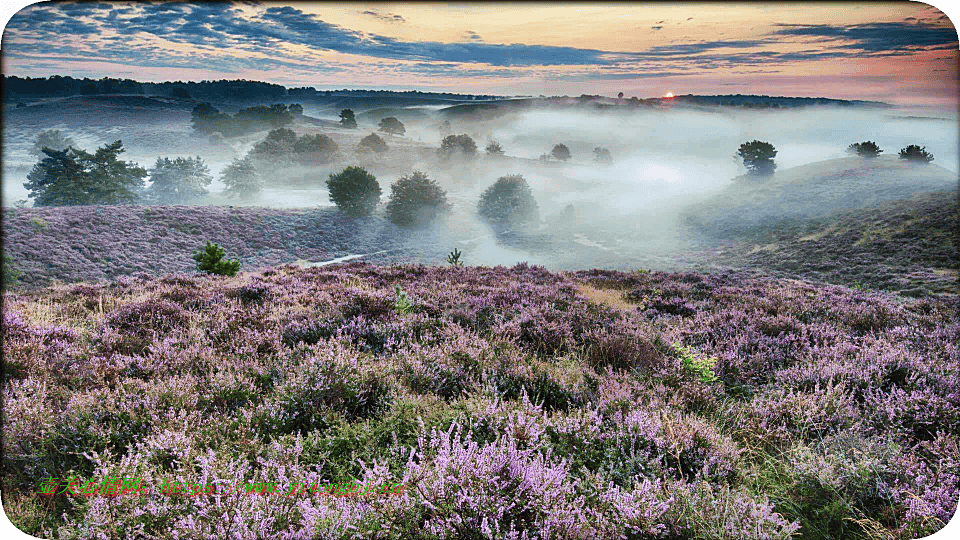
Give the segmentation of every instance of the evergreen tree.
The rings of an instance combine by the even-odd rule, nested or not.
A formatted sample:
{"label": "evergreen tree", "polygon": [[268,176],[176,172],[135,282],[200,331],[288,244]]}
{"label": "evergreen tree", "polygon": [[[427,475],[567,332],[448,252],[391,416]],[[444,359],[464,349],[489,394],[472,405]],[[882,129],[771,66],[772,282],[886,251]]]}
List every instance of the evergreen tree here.
{"label": "evergreen tree", "polygon": [[773,158],[777,155],[777,151],[771,143],[755,140],[750,142],[742,144],[739,148],[737,154],[743,158],[744,164],[752,175],[759,176],[772,175],[776,168]]}
{"label": "evergreen tree", "polygon": [[147,172],[134,162],[122,162],[118,157],[124,151],[120,140],[97,149],[94,154],[72,148],[60,151],[43,148],[44,158],[34,166],[24,185],[30,192],[36,206],[84,205],[101,204],[109,205],[137,202]]}
{"label": "evergreen tree", "polygon": [[199,156],[195,158],[188,158],[178,157],[172,160],[168,158],[158,158],[154,168],[149,171],[152,183],[149,191],[152,198],[159,204],[184,204],[209,192],[205,189],[212,181],[212,177],[202,160]]}
{"label": "evergreen tree", "polygon": [[261,193],[263,188],[263,179],[254,166],[251,158],[248,156],[243,158],[235,158],[231,164],[224,168],[221,174],[221,181],[227,186],[223,193],[230,197],[239,197],[245,199],[251,198]]}
{"label": "evergreen tree", "polygon": [[224,259],[225,251],[216,244],[207,241],[204,249],[193,254],[193,258],[197,263],[197,269],[204,272],[211,274],[226,276],[235,276],[241,264],[239,260],[228,260]]}
{"label": "evergreen tree", "polygon": [[488,155],[496,156],[500,156],[504,155],[504,151],[502,146],[496,141],[492,141],[486,146],[485,150]]}
{"label": "evergreen tree", "polygon": [[910,161],[914,161],[924,163],[928,163],[934,160],[934,156],[925,150],[925,147],[921,147],[917,145],[909,145],[899,151],[899,159],[904,159]]}
{"label": "evergreen tree", "polygon": [[350,109],[345,109],[340,112],[340,123],[342,127],[346,128],[353,129],[357,127],[357,123],[355,119],[354,112]]}
{"label": "evergreen tree", "polygon": [[867,141],[859,143],[855,143],[848,146],[847,153],[854,153],[865,158],[876,158],[882,151],[876,143],[871,141]]}

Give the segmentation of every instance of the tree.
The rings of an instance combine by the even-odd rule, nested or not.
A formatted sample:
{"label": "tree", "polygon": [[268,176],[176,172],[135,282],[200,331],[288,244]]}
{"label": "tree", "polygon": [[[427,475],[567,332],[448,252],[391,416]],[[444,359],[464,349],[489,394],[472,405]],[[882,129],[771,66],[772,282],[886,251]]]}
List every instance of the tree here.
{"label": "tree", "polygon": [[284,146],[292,147],[297,140],[297,135],[293,130],[286,128],[279,128],[270,131],[264,141],[275,142]]}
{"label": "tree", "polygon": [[39,158],[43,157],[43,148],[49,148],[55,150],[64,150],[77,144],[68,136],[58,130],[46,130],[39,133],[34,143],[31,153]]}
{"label": "tree", "polygon": [[303,106],[299,104],[291,104],[288,109],[291,114],[296,117],[303,115]]}
{"label": "tree", "polygon": [[211,133],[215,132],[230,133],[233,128],[233,118],[217,109],[208,103],[201,103],[194,107],[191,115],[193,128],[198,131],[204,133]]}
{"label": "tree", "polygon": [[500,178],[481,195],[478,205],[478,212],[481,217],[492,224],[514,226],[539,220],[539,210],[530,188],[525,179],[520,175],[509,175]]}
{"label": "tree", "polygon": [[497,141],[492,141],[486,146],[485,150],[488,155],[496,156],[500,156],[504,155],[504,151],[501,145]]}
{"label": "tree", "polygon": [[355,119],[354,112],[350,109],[345,109],[340,112],[340,123],[343,128],[353,129],[357,127],[357,123]]}
{"label": "tree", "polygon": [[208,193],[205,188],[212,182],[212,177],[202,160],[199,156],[195,158],[188,158],[178,157],[172,160],[168,158],[158,158],[154,168],[149,171],[152,183],[149,190],[152,199],[159,204],[184,204],[198,197]]}
{"label": "tree", "polygon": [[255,145],[251,152],[252,156],[256,159],[270,161],[280,161],[294,151],[294,146],[298,140],[295,132],[287,128],[279,128],[270,131],[265,139]]}
{"label": "tree", "polygon": [[379,131],[397,135],[403,135],[405,132],[405,127],[396,117],[388,117],[381,120],[379,124]]}
{"label": "tree", "polygon": [[147,172],[136,163],[120,161],[117,157],[124,151],[120,140],[99,148],[92,154],[72,147],[61,151],[43,148],[44,158],[34,166],[24,185],[30,192],[36,206],[86,205],[99,204],[111,205],[137,202]]}
{"label": "tree", "polygon": [[415,170],[412,175],[400,177],[391,187],[390,199],[386,207],[387,218],[393,223],[406,226],[427,224],[440,215],[449,211],[453,207],[447,202],[446,193],[435,181],[429,179],[425,173]]}
{"label": "tree", "polygon": [[382,192],[376,178],[362,167],[354,166],[349,166],[339,173],[330,175],[326,183],[329,193],[330,201],[334,203],[343,211],[349,215],[356,216],[365,216],[371,214],[378,204]]}
{"label": "tree", "polygon": [[256,169],[251,158],[249,156],[242,158],[235,158],[231,164],[224,168],[221,174],[221,180],[226,186],[224,194],[231,197],[250,198],[259,194],[263,188],[263,182],[262,178]]}
{"label": "tree", "polygon": [[869,141],[859,143],[855,143],[848,146],[847,151],[848,153],[855,154],[865,158],[876,158],[882,151],[875,142]]}
{"label": "tree", "polygon": [[293,144],[293,150],[299,161],[304,162],[312,161],[323,162],[328,161],[338,149],[338,145],[328,136],[320,134],[302,136]]}
{"label": "tree", "polygon": [[605,164],[609,164],[613,161],[609,150],[605,148],[601,147],[595,147],[593,151],[595,155],[594,160],[596,163]]}
{"label": "tree", "polygon": [[551,154],[554,158],[560,161],[566,161],[572,156],[567,146],[563,144],[558,144],[553,147]]}
{"label": "tree", "polygon": [[228,260],[224,259],[225,251],[216,244],[206,241],[206,245],[204,249],[193,254],[193,258],[197,263],[197,269],[206,273],[225,276],[235,276],[241,264],[239,260]]}
{"label": "tree", "polygon": [[472,156],[476,154],[477,147],[475,141],[466,133],[461,135],[449,135],[442,140],[438,154],[443,158],[448,158],[458,154],[465,156]]}
{"label": "tree", "polygon": [[917,162],[928,163],[934,160],[934,156],[926,151],[925,147],[921,147],[917,145],[908,145],[907,147],[900,150],[899,155],[899,159],[904,159]]}
{"label": "tree", "polygon": [[361,140],[358,146],[368,148],[377,153],[382,153],[388,151],[388,147],[383,139],[374,133],[372,133]]}
{"label": "tree", "polygon": [[758,176],[772,175],[776,168],[773,158],[777,155],[777,151],[771,143],[755,140],[750,142],[741,144],[737,153],[742,159],[750,174]]}

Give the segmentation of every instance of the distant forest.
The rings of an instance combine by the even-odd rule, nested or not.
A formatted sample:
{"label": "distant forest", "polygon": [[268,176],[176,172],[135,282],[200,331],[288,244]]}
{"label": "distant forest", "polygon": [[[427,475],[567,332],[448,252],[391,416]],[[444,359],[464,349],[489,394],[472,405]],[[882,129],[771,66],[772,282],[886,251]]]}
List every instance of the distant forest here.
{"label": "distant forest", "polygon": [[171,82],[153,83],[124,79],[105,78],[99,79],[80,79],[56,75],[46,78],[24,78],[16,76],[0,76],[5,99],[9,101],[24,98],[63,97],[79,95],[130,94],[163,96],[187,99],[216,100],[275,101],[285,97],[298,98],[340,96],[388,96],[392,95],[475,100],[504,99],[504,96],[474,95],[412,91],[401,92],[384,90],[317,90],[311,87],[287,88],[280,85],[256,81],[238,80],[229,80],[190,82]]}

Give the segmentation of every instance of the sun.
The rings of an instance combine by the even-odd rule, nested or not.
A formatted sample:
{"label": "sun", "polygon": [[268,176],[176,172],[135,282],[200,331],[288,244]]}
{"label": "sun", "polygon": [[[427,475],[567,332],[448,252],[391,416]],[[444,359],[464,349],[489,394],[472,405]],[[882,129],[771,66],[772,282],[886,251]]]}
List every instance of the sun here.
{"label": "sun", "polygon": [[674,98],[674,93],[672,92],[668,92],[662,97],[667,98]]}

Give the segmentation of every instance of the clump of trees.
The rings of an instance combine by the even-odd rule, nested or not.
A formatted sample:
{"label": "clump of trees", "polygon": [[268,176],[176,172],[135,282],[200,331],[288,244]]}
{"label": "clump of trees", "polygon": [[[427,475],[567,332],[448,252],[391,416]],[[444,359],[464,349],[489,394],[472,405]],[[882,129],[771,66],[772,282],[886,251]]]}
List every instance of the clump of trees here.
{"label": "clump of trees", "polygon": [[[220,111],[208,103],[201,103],[192,110],[192,120],[193,128],[199,132],[211,134],[217,132],[227,136],[236,136],[265,129],[282,127],[292,122],[294,115],[289,108],[294,106],[279,103],[268,106],[261,105],[242,109],[233,117]],[[302,106],[298,106],[298,110],[302,112]]]}
{"label": "clump of trees", "polygon": [[455,156],[472,156],[476,154],[477,150],[477,146],[474,140],[467,134],[453,135],[446,136],[442,141],[438,153],[440,157],[446,159]]}
{"label": "clump of trees", "polygon": [[925,147],[921,147],[917,145],[909,145],[899,151],[899,159],[903,159],[923,163],[928,163],[934,161],[934,156],[926,151]]}
{"label": "clump of trees", "polygon": [[388,117],[382,119],[378,125],[379,131],[396,135],[403,135],[405,132],[405,126],[395,117]]}
{"label": "clump of trees", "polygon": [[239,269],[241,264],[239,260],[234,260],[224,259],[225,251],[219,246],[208,241],[207,240],[205,248],[193,254],[193,259],[197,262],[197,270],[212,274],[226,276],[235,276]]}
{"label": "clump of trees", "polygon": [[539,220],[539,209],[529,186],[522,175],[509,175],[500,178],[481,195],[477,210],[479,215],[489,223],[500,226],[517,226]]}
{"label": "clump of trees", "polygon": [[376,153],[383,153],[388,150],[388,146],[384,140],[375,133],[372,133],[360,140],[359,146],[370,150]]}
{"label": "clump of trees", "polygon": [[569,148],[565,145],[561,143],[554,146],[551,152],[551,156],[560,161],[566,161],[570,159],[571,155]]}
{"label": "clump of trees", "polygon": [[420,226],[428,224],[439,216],[448,212],[452,209],[452,205],[447,201],[446,192],[423,172],[415,171],[410,175],[403,176],[391,185],[391,195],[386,207],[386,213],[389,220],[397,225],[410,226]]}
{"label": "clump of trees", "polygon": [[147,171],[136,163],[120,161],[119,156],[123,151],[122,142],[118,141],[101,147],[93,154],[71,147],[64,150],[42,149],[44,156],[34,167],[27,177],[28,181],[24,185],[29,191],[35,206],[90,205],[111,205],[137,202],[141,195]]}
{"label": "clump of trees", "polygon": [[755,140],[750,142],[744,143],[740,146],[737,153],[743,160],[744,164],[751,175],[760,176],[765,176],[772,175],[776,169],[776,165],[774,161],[777,151],[771,143]]}
{"label": "clump of trees", "polygon": [[502,146],[496,141],[492,141],[486,146],[485,150],[488,155],[496,156],[500,156],[504,155],[504,151]]}
{"label": "clump of trees", "polygon": [[354,113],[351,109],[344,109],[339,113],[340,119],[340,125],[345,128],[351,129],[355,129],[357,126],[357,124]]}
{"label": "clump of trees", "polygon": [[872,141],[863,141],[865,142],[855,143],[848,146],[847,151],[848,153],[857,155],[864,158],[876,158],[882,151],[876,143]]}
{"label": "clump of trees", "polygon": [[594,162],[601,164],[609,164],[613,162],[610,150],[602,147],[595,147],[593,151],[594,153]]}
{"label": "clump of trees", "polygon": [[254,197],[261,193],[263,188],[263,181],[261,176],[255,167],[249,155],[243,158],[236,158],[221,172],[221,181],[227,186],[223,193],[230,197],[238,197],[242,199],[249,199]]}
{"label": "clump of trees", "polygon": [[326,183],[329,193],[330,200],[342,211],[349,215],[357,217],[369,215],[375,210],[382,192],[376,178],[362,167],[354,166],[349,166],[339,173],[331,174]]}
{"label": "clump of trees", "polygon": [[73,139],[58,130],[46,130],[39,133],[30,152],[37,157],[41,159],[44,155],[42,151],[45,147],[55,150],[66,150],[67,148],[77,146]]}
{"label": "clump of trees", "polygon": [[168,158],[158,158],[154,167],[149,171],[151,184],[148,194],[150,200],[159,204],[184,204],[208,193],[206,188],[212,181],[212,176],[200,156],[193,158],[178,157],[172,160]]}
{"label": "clump of trees", "polygon": [[338,145],[329,137],[323,134],[305,135],[298,138],[295,132],[287,128],[279,128],[269,132],[266,138],[255,145],[250,154],[252,158],[276,165],[282,165],[285,159],[293,159],[303,164],[314,162],[328,162],[338,150]]}

